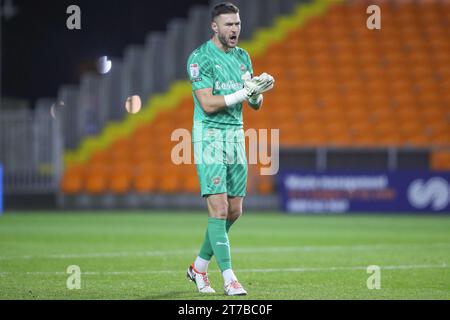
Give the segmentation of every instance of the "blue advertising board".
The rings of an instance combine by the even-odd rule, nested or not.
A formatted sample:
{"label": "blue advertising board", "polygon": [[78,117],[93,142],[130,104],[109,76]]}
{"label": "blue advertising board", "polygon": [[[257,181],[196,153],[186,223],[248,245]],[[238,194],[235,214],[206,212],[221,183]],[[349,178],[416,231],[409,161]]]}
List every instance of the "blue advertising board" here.
{"label": "blue advertising board", "polygon": [[327,172],[323,173],[294,171],[286,171],[279,174],[279,187],[282,206],[284,211],[293,213],[312,212],[425,212],[450,213],[450,172]]}

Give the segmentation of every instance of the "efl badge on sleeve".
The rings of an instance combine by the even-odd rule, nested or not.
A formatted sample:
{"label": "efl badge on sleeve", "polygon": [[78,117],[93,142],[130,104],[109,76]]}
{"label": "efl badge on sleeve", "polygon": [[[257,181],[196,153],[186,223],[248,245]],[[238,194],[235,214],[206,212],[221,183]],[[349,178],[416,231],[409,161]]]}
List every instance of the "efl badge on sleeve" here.
{"label": "efl badge on sleeve", "polygon": [[195,64],[190,64],[190,73],[192,78],[198,78],[200,74],[199,70],[199,66],[196,62]]}

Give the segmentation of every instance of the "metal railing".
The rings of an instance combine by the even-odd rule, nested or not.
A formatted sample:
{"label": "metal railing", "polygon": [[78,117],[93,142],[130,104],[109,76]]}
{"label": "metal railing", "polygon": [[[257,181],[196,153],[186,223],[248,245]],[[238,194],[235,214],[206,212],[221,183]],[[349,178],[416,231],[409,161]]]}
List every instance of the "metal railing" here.
{"label": "metal railing", "polygon": [[0,162],[3,166],[4,194],[10,194],[54,192],[58,191],[62,164],[62,138],[59,121],[50,115],[50,105],[48,109],[48,114],[43,113],[42,111],[17,113],[13,112],[0,111]]}

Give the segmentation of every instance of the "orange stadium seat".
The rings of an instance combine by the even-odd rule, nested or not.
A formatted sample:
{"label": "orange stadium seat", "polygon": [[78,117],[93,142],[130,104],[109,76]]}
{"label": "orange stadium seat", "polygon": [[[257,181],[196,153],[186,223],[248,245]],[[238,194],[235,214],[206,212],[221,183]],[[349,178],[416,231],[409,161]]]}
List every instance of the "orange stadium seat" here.
{"label": "orange stadium seat", "polygon": [[273,176],[263,175],[265,176],[261,175],[258,177],[257,184],[257,189],[258,193],[264,195],[273,193]]}
{"label": "orange stadium seat", "polygon": [[142,162],[136,165],[134,172],[133,170],[132,182],[132,188],[139,193],[148,193],[156,191],[158,184],[159,174],[158,165],[153,161],[145,161],[147,162]]}
{"label": "orange stadium seat", "polygon": [[133,182],[132,180],[134,190],[139,193],[152,193],[156,191],[157,189],[157,176],[155,173],[145,172],[145,173],[133,177]]}
{"label": "orange stadium seat", "polygon": [[114,165],[112,168],[111,166],[111,171],[109,174],[109,185],[108,189],[112,192],[116,194],[123,194],[127,192],[131,189],[132,179],[132,166],[128,163],[122,163]]}
{"label": "orange stadium seat", "polygon": [[95,164],[104,164],[108,162],[109,161],[108,154],[106,151],[102,150],[96,150],[93,154],[90,160],[90,163]]}
{"label": "orange stadium seat", "polygon": [[430,146],[430,137],[429,137],[424,133],[419,132],[415,132],[407,135],[403,135],[403,141],[404,139],[406,145],[408,145],[416,147],[425,147]]}
{"label": "orange stadium seat", "polygon": [[433,170],[450,170],[450,150],[445,151],[443,150],[441,151],[436,151],[432,153],[431,161],[431,165]]}
{"label": "orange stadium seat", "polygon": [[108,166],[107,164],[91,164],[87,166],[85,174],[85,183],[84,188],[87,193],[96,194],[101,194],[107,192]]}
{"label": "orange stadium seat", "polygon": [[196,172],[195,165],[194,164],[190,165],[183,165],[182,171],[183,170],[182,174],[180,175],[181,179],[181,188],[180,188],[183,192],[190,193],[200,193],[200,189],[199,182]]}
{"label": "orange stadium seat", "polygon": [[72,165],[65,169],[61,181],[61,188],[64,193],[69,194],[74,194],[78,193],[82,190],[83,186],[84,176],[84,166],[80,165]]}

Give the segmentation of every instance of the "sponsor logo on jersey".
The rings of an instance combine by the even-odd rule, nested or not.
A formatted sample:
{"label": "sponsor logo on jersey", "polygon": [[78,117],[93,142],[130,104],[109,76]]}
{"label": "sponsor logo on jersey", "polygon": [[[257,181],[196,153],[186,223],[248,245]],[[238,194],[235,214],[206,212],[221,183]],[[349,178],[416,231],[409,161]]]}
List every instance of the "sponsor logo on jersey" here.
{"label": "sponsor logo on jersey", "polygon": [[215,89],[218,90],[239,90],[243,88],[243,83],[239,83],[233,80],[230,80],[224,83],[217,81],[215,83]]}
{"label": "sponsor logo on jersey", "polygon": [[196,63],[192,64],[190,64],[190,73],[192,78],[198,78],[200,74],[199,67],[200,66]]}
{"label": "sponsor logo on jersey", "polygon": [[198,82],[203,80],[202,79],[201,77],[196,77],[198,78],[194,78],[191,80],[191,84],[192,83]]}

